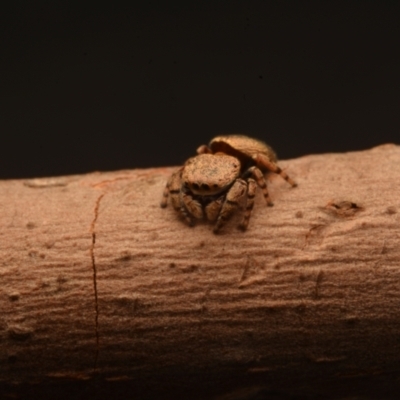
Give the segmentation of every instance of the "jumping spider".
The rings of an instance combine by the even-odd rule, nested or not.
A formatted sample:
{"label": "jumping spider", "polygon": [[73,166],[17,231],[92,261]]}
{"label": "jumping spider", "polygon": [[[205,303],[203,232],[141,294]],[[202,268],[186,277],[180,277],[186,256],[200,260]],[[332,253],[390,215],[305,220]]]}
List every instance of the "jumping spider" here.
{"label": "jumping spider", "polygon": [[225,223],[233,214],[240,204],[245,202],[246,206],[243,218],[239,226],[242,230],[246,230],[253,207],[257,186],[261,188],[268,206],[274,205],[269,196],[264,174],[270,172],[278,174],[294,187],[296,183],[278,166],[275,152],[266,144],[258,140],[242,135],[228,135],[215,137],[208,146],[202,145],[197,150],[197,156],[188,159],[182,167],[171,175],[164,190],[161,207],[166,207],[169,195],[174,209],[179,212],[189,225],[193,226],[196,219],[205,219],[215,222],[213,232],[217,233]]}

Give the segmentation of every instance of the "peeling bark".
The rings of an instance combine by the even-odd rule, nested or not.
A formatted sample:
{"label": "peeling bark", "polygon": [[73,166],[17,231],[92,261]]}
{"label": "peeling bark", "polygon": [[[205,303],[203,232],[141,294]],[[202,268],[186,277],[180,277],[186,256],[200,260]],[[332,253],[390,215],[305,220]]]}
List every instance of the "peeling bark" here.
{"label": "peeling bark", "polygon": [[166,210],[159,207],[164,185],[173,168],[124,171],[55,178],[0,182],[0,396],[26,396],[33,393],[42,398],[105,397],[172,398],[264,399],[325,398],[395,399],[400,391],[400,188],[400,146],[384,145],[367,151],[342,154],[313,155],[280,163],[300,185],[293,189],[278,177],[270,177],[269,190],[275,206],[266,207],[261,194],[257,197],[248,230],[244,233],[236,229],[237,220],[233,220],[217,235],[212,234],[212,225],[204,223],[189,229],[170,206]]}

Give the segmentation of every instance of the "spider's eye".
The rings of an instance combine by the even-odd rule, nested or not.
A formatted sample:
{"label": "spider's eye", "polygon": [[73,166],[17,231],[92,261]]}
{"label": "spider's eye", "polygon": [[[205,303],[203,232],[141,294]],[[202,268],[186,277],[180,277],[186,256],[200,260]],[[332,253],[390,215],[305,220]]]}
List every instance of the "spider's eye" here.
{"label": "spider's eye", "polygon": [[193,183],[192,186],[194,189],[199,190],[200,187],[199,186],[197,183]]}
{"label": "spider's eye", "polygon": [[213,189],[218,189],[219,185],[218,187],[218,184],[213,184]]}
{"label": "spider's eye", "polygon": [[206,184],[201,184],[201,189],[205,191],[207,191],[211,188]]}

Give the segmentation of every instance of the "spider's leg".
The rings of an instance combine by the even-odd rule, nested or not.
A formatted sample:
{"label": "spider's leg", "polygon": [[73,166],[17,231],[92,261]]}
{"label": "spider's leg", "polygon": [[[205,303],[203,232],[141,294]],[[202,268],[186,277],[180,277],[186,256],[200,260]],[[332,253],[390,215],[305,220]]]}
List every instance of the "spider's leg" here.
{"label": "spider's leg", "polygon": [[196,200],[193,197],[189,191],[182,186],[180,193],[180,206],[179,210],[181,214],[186,221],[190,226],[194,226],[194,221],[193,217],[197,219],[203,219],[203,209],[201,204]]}
{"label": "spider's leg", "polygon": [[242,179],[237,179],[233,185],[229,190],[226,195],[226,197],[219,214],[215,225],[213,229],[214,233],[218,233],[221,228],[229,218],[233,215],[234,211],[238,208],[240,201],[247,192],[247,183]]}
{"label": "spider's leg", "polygon": [[254,204],[254,200],[257,188],[257,184],[255,180],[251,178],[248,179],[247,196],[246,207],[242,222],[240,223],[239,228],[243,230],[243,231],[247,229],[249,221]]}
{"label": "spider's leg", "polygon": [[164,209],[167,205],[168,201],[169,194],[170,195],[172,204],[175,210],[180,210],[180,203],[179,196],[181,185],[181,174],[182,168],[181,168],[170,176],[164,189],[163,196],[160,206]]}
{"label": "spider's leg", "polygon": [[264,175],[263,174],[260,169],[254,166],[252,167],[251,167],[246,171],[246,175],[249,174],[254,178],[260,188],[262,189],[264,197],[266,201],[268,206],[273,206],[273,203],[269,195],[267,186]]}
{"label": "spider's leg", "polygon": [[197,150],[197,154],[211,154],[212,152],[210,148],[206,145],[201,145]]}
{"label": "spider's leg", "polygon": [[276,163],[272,161],[266,156],[262,154],[257,154],[253,156],[253,158],[259,167],[261,166],[272,172],[278,174],[289,183],[293,187],[297,186],[297,183],[290,178]]}

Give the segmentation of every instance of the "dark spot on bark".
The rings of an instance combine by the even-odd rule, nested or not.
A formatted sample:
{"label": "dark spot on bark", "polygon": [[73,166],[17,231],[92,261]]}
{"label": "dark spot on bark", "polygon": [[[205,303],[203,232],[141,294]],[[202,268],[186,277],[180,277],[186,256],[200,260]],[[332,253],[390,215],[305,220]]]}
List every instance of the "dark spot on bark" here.
{"label": "dark spot on bark", "polygon": [[347,326],[354,326],[359,322],[359,318],[355,316],[348,316],[344,318],[344,321]]}
{"label": "dark spot on bark", "polygon": [[392,215],[397,213],[397,211],[396,207],[392,206],[388,206],[390,207],[387,207],[386,212],[387,214]]}
{"label": "dark spot on bark", "polygon": [[336,217],[342,218],[346,218],[354,216],[359,212],[364,210],[364,207],[361,206],[354,202],[348,201],[337,201],[339,202],[330,201],[322,210]]}
{"label": "dark spot on bark", "polygon": [[61,285],[67,282],[67,278],[65,276],[61,275],[60,274],[57,278],[57,282],[60,286]]}
{"label": "dark spot on bark", "polygon": [[18,301],[20,297],[20,294],[17,292],[12,292],[14,293],[10,293],[8,297],[10,301],[15,302],[13,301]]}
{"label": "dark spot on bark", "polygon": [[118,257],[118,261],[122,261],[124,262],[129,261],[133,258],[131,254],[127,252],[123,252],[119,258]]}
{"label": "dark spot on bark", "polygon": [[183,268],[180,270],[184,273],[191,273],[195,272],[199,270],[199,267],[196,265],[190,265],[188,266]]}

